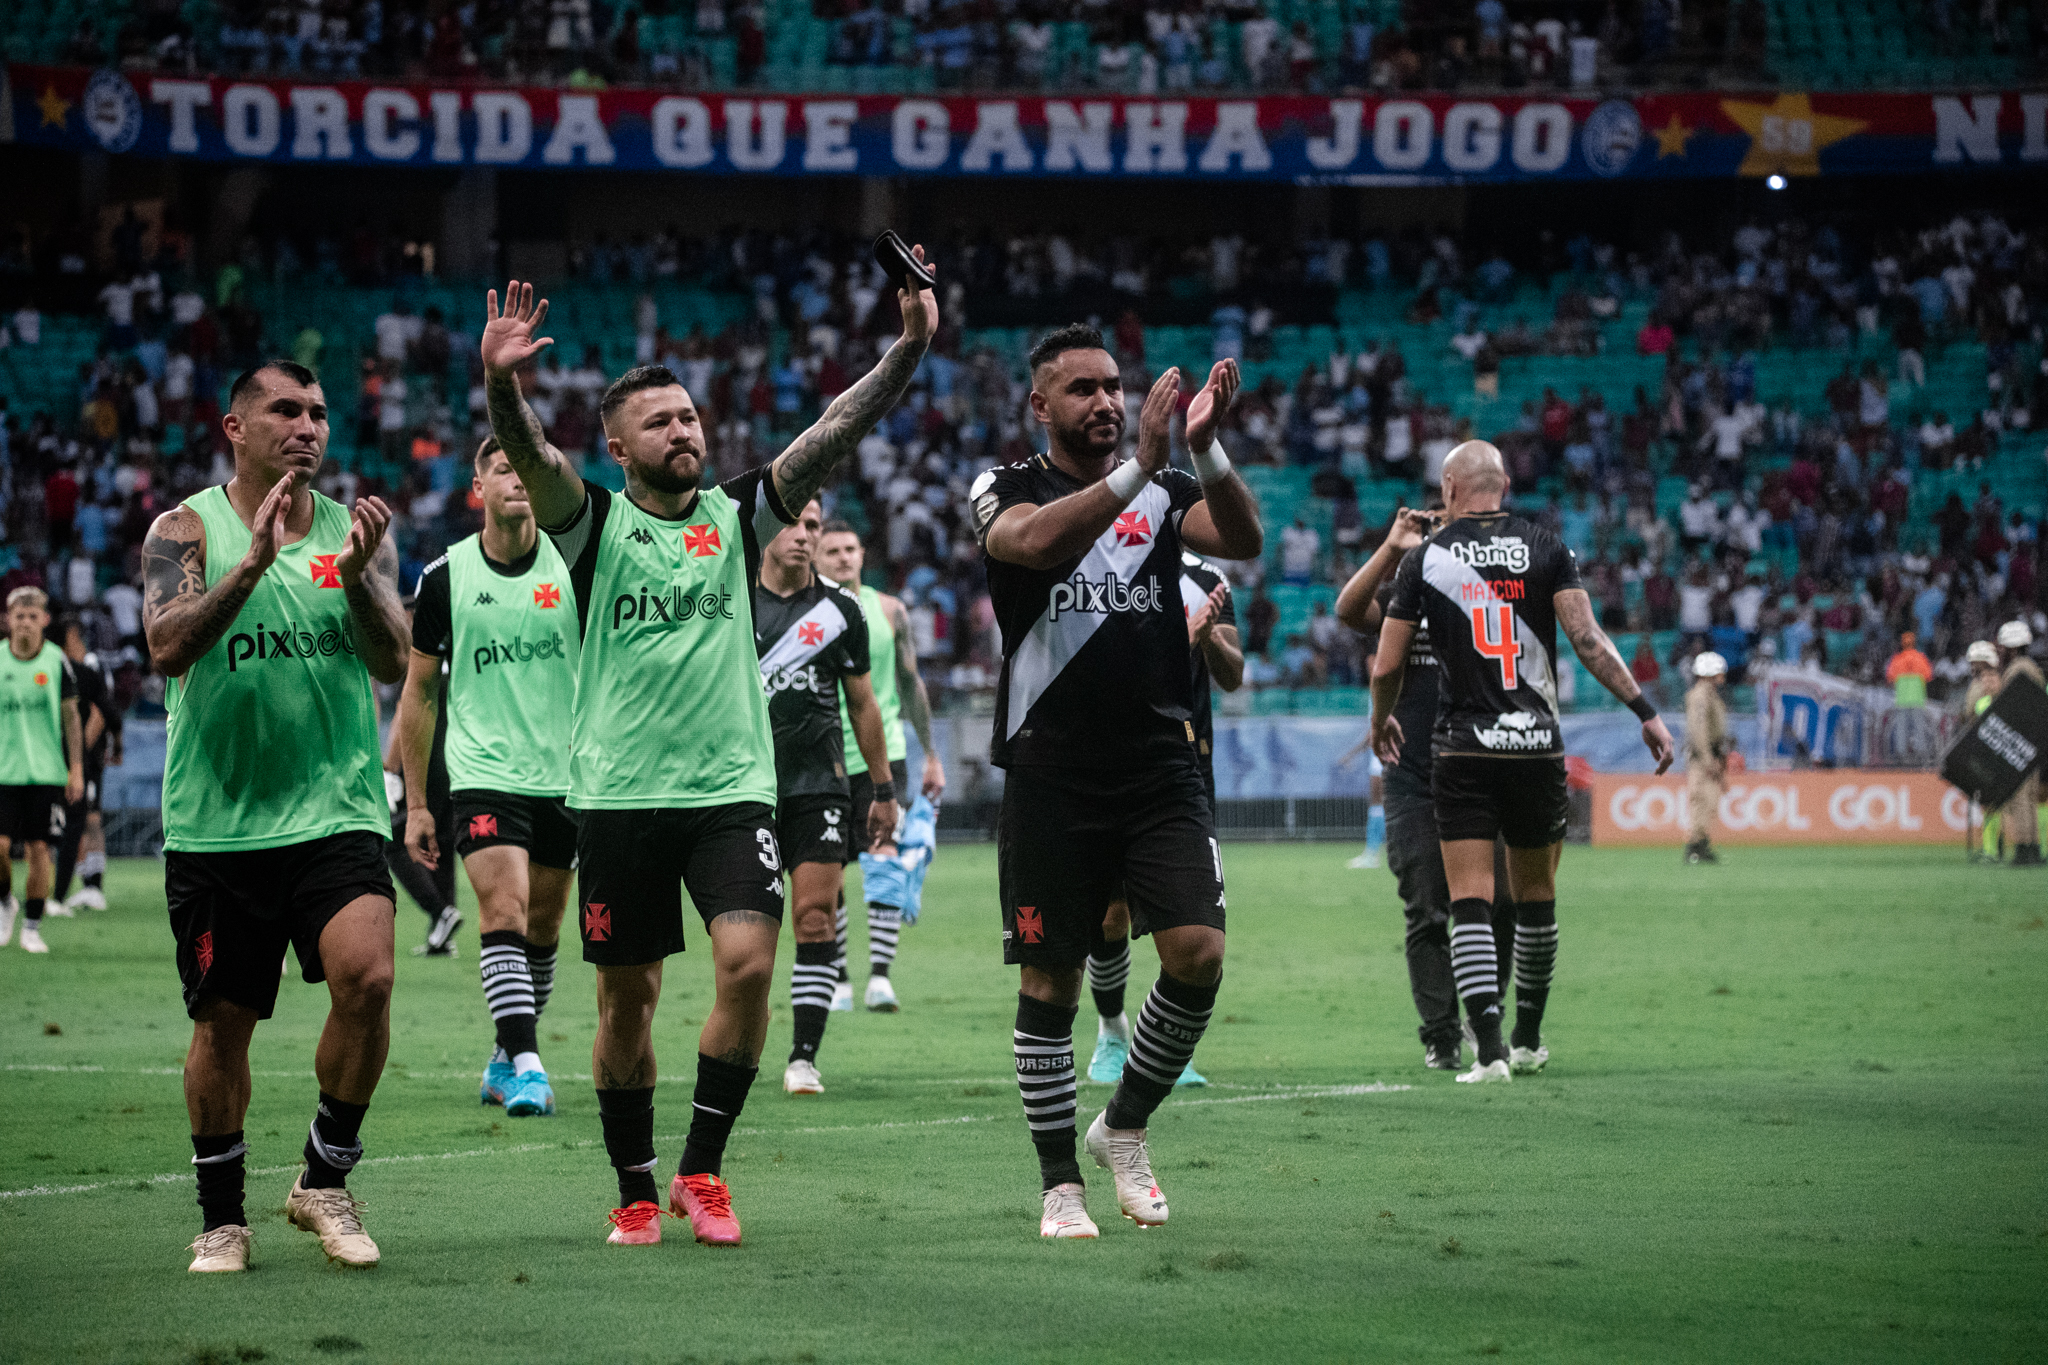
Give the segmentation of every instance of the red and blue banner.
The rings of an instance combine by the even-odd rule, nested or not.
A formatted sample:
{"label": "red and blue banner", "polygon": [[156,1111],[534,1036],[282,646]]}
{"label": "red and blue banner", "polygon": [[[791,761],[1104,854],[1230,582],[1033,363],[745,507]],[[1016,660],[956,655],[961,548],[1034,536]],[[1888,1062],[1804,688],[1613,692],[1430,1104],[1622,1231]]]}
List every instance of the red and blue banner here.
{"label": "red and blue banner", "polygon": [[641,87],[580,91],[546,88],[187,76],[18,65],[7,67],[0,140],[83,151],[250,162],[451,167],[670,169],[704,174],[1145,177],[1362,185],[1677,177],[1802,176],[2048,166],[2048,92],[1872,93],[1683,93],[1613,99],[1439,94],[1275,98],[810,96],[756,91],[678,93]]}

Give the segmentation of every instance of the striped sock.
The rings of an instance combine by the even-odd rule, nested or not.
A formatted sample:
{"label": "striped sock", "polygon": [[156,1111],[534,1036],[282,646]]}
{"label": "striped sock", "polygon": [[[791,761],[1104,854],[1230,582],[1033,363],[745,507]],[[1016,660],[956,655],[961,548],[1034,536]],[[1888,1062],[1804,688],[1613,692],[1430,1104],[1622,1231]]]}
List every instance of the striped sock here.
{"label": "striped sock", "polygon": [[1557,945],[1555,900],[1519,902],[1514,946],[1516,1018],[1512,1036],[1513,1045],[1533,1049],[1540,1045],[1542,1024],[1554,968]]}
{"label": "striped sock", "polygon": [[1478,1059],[1482,1064],[1504,1059],[1506,1052],[1501,1036],[1501,1007],[1495,945],[1490,918],[1490,901],[1477,898],[1455,900],[1452,905],[1453,925],[1451,936],[1452,969],[1458,991],[1477,1040]]}
{"label": "striped sock", "polygon": [[1200,987],[1173,978],[1162,971],[1139,1014],[1125,1070],[1104,1115],[1105,1126],[1117,1129],[1143,1129],[1157,1106],[1171,1093],[1207,1027],[1220,983]]}
{"label": "striped sock", "polygon": [[1078,1011],[1020,994],[1013,1038],[1014,1061],[1027,1124],[1040,1161],[1043,1189],[1082,1181],[1076,1154],[1076,1087],[1072,1027]]}
{"label": "striped sock", "polygon": [[835,908],[835,955],[832,963],[835,974],[835,983],[845,983],[851,981],[847,966],[848,956],[848,917],[842,896],[841,900]]}
{"label": "striped sock", "polygon": [[832,959],[836,946],[830,942],[797,944],[791,978],[791,998],[793,1018],[793,1045],[790,1060],[815,1060],[825,1032],[836,980]]}
{"label": "striped sock", "polygon": [[481,934],[480,972],[486,1003],[495,1023],[497,1044],[517,1071],[541,1070],[537,1053],[537,1012],[526,941],[517,931],[500,930]]}
{"label": "striped sock", "polygon": [[1130,942],[1127,936],[1116,940],[1108,940],[1091,947],[1087,961],[1087,980],[1099,1014],[1105,1019],[1115,1019],[1124,1015],[1125,991],[1130,965]]}
{"label": "striped sock", "polygon": [[901,919],[901,912],[897,907],[872,903],[867,906],[871,976],[888,977],[898,950]]}
{"label": "striped sock", "polygon": [[543,1013],[550,999],[557,966],[558,944],[552,943],[542,946],[528,940],[525,951],[531,979],[534,1002],[534,1012],[537,1017]]}

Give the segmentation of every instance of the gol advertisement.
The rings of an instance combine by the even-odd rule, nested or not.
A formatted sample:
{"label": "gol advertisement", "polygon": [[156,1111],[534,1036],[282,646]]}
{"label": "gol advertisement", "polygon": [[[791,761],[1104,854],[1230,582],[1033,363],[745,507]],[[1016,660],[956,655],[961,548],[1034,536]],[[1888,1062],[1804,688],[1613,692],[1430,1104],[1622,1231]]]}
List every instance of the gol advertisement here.
{"label": "gol advertisement", "polygon": [[[1709,830],[1715,843],[1937,843],[1961,841],[1968,818],[1968,799],[1932,772],[1846,769],[1781,773],[1731,772]],[[1682,775],[1595,774],[1592,779],[1592,841],[1597,845],[1683,845],[1690,830],[1686,783]]]}

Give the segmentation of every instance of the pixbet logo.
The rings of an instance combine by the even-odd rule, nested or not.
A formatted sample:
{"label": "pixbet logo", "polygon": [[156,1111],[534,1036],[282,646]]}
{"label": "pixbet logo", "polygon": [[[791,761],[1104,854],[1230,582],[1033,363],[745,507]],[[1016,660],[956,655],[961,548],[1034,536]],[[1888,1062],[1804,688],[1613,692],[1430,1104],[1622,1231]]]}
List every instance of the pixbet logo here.
{"label": "pixbet logo", "polygon": [[821,694],[836,687],[836,681],[821,677],[814,665],[805,665],[797,668],[777,667],[763,674],[764,691],[771,696],[792,689]]}
{"label": "pixbet logo", "polygon": [[355,654],[353,644],[345,632],[331,626],[317,632],[287,623],[276,629],[269,628],[266,623],[258,622],[252,632],[239,632],[228,637],[226,643],[230,673],[238,671],[239,665],[250,660],[265,661],[288,658],[330,657],[338,653]]}
{"label": "pixbet logo", "polygon": [[506,641],[494,641],[473,650],[473,670],[480,675],[485,667],[564,657],[565,645],[561,635],[557,633],[547,638],[530,642],[517,635]]}
{"label": "pixbet logo", "polygon": [[1050,591],[1049,618],[1056,622],[1063,613],[1106,614],[1125,611],[1151,611],[1164,609],[1164,594],[1156,576],[1149,577],[1145,585],[1126,584],[1112,571],[1098,581],[1087,580],[1078,573],[1071,579],[1055,584]]}
{"label": "pixbet logo", "polygon": [[628,622],[673,624],[695,619],[734,619],[731,592],[688,593],[678,584],[665,588],[620,594],[611,605],[611,623],[614,630]]}

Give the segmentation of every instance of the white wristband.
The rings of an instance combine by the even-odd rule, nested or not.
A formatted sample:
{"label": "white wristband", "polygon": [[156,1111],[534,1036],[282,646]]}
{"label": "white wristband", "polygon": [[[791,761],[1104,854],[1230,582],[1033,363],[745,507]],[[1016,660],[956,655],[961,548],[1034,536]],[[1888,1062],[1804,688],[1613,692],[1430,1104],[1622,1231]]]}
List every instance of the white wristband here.
{"label": "white wristband", "polygon": [[1213,484],[1226,477],[1231,472],[1231,465],[1226,452],[1220,441],[1213,439],[1205,452],[1190,451],[1193,467],[1200,483],[1205,486]]}
{"label": "white wristband", "polygon": [[1128,505],[1150,480],[1145,470],[1133,459],[1121,464],[1104,480],[1121,505]]}

